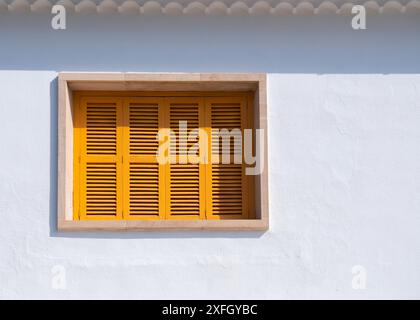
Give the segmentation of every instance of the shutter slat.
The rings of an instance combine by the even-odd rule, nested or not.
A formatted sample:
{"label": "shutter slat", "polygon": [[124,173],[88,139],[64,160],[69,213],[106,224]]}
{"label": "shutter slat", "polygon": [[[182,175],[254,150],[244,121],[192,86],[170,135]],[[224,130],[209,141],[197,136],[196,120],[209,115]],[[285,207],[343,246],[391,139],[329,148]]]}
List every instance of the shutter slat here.
{"label": "shutter slat", "polygon": [[244,126],[244,103],[240,100],[219,98],[209,99],[207,104],[207,108],[209,116],[209,125],[211,128],[210,148],[213,160],[218,158],[220,163],[212,163],[207,167],[210,171],[209,178],[209,191],[208,195],[209,199],[207,203],[209,207],[209,218],[216,219],[240,219],[246,217],[246,208],[244,205],[247,199],[244,199],[245,191],[243,165],[242,163],[238,164],[233,163],[235,153],[240,154],[242,151],[242,140],[239,139],[235,140],[231,134],[229,144],[229,157],[231,162],[228,164],[221,163],[223,157],[222,153],[223,149],[223,139],[217,135],[221,133],[214,129],[225,129],[230,130],[237,129],[243,132]]}
{"label": "shutter slat", "polygon": [[[167,171],[169,188],[167,195],[169,202],[167,208],[169,214],[169,218],[176,219],[203,219],[205,206],[204,199],[204,186],[205,182],[204,167],[202,164],[194,164],[190,163],[186,164],[178,163],[170,164]],[[172,155],[179,159],[180,155],[187,155],[189,151],[199,142],[198,136],[191,139],[191,130],[197,129],[204,126],[204,106],[202,99],[190,98],[171,98],[168,107],[168,120],[169,128],[175,133],[176,141],[171,141],[170,147]],[[181,132],[179,126],[181,121],[185,121],[187,126],[186,131]],[[182,146],[180,142],[181,138],[185,139]]]}
{"label": "shutter slat", "polygon": [[[196,191],[200,189],[199,172],[199,165],[184,164],[186,165],[178,164],[172,164],[170,171],[171,175],[170,180],[170,211],[171,215],[187,214],[200,215],[200,197],[199,193],[194,193],[191,191]],[[173,176],[174,171],[182,170],[187,167],[189,168],[183,172],[182,179],[178,179]],[[188,179],[188,183],[184,182]]]}
{"label": "shutter slat", "polygon": [[[157,163],[144,165],[145,164],[131,163],[130,166],[130,215],[139,215],[146,214],[159,216],[159,178],[158,165]],[[145,191],[150,191],[146,197]],[[135,177],[140,176],[140,179]]]}
{"label": "shutter slat", "polygon": [[125,186],[128,190],[127,198],[125,202],[127,209],[127,218],[132,219],[162,219],[164,213],[162,209],[164,200],[160,195],[164,187],[162,184],[162,173],[156,157],[159,145],[158,136],[159,128],[162,128],[162,107],[160,99],[152,98],[148,99],[138,98],[129,98],[125,104],[126,121],[127,129],[126,152],[129,160],[126,171],[127,177]]}
{"label": "shutter slat", "polygon": [[119,145],[120,129],[122,118],[121,100],[114,98],[87,98],[82,101],[80,113],[82,132],[80,148],[81,162],[80,166],[81,174],[81,192],[80,215],[80,219],[116,219],[121,218],[121,207],[122,203],[121,199],[120,188],[122,174],[121,167],[117,160],[119,153]]}
{"label": "shutter slat", "polygon": [[89,103],[86,108],[86,154],[91,155],[97,155],[107,153],[105,154],[115,155],[117,151],[117,109],[115,106]]}
{"label": "shutter slat", "polygon": [[158,104],[137,104],[133,103],[129,105],[129,126],[130,136],[129,140],[130,146],[130,155],[156,155],[158,144],[157,136],[159,128],[159,111]]}
{"label": "shutter slat", "polygon": [[[212,212],[214,215],[235,214],[242,215],[242,164],[235,165],[221,164],[212,164]],[[228,195],[234,196],[230,198]]]}

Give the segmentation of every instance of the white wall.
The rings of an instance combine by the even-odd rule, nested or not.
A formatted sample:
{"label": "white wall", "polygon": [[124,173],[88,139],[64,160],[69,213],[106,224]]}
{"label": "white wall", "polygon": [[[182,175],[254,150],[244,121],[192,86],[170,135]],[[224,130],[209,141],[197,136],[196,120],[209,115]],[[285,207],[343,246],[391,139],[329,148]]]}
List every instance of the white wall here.
{"label": "white wall", "polygon": [[[30,16],[8,15],[0,17],[0,218],[0,298],[420,298],[420,65],[419,18],[415,17],[368,18],[368,29],[359,33],[351,30],[349,18],[298,17],[257,19],[253,18],[149,19],[142,17],[68,17],[68,30],[61,32],[49,30],[49,16]],[[55,228],[56,196],[57,72],[62,70],[175,71],[268,71],[270,215],[271,225],[269,232],[86,233],[58,233]],[[355,264],[365,266],[367,273],[367,289],[352,290],[352,268]],[[67,290],[53,290],[51,267],[61,265],[66,268]]]}

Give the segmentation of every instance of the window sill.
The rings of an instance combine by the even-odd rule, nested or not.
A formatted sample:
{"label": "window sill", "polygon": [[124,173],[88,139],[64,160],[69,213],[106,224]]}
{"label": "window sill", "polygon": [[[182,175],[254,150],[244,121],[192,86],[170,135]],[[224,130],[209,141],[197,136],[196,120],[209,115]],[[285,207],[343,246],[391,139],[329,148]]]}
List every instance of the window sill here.
{"label": "window sill", "polygon": [[226,231],[263,231],[268,230],[269,224],[267,219],[254,219],[252,220],[168,220],[119,220],[111,221],[99,220],[59,221],[58,224],[58,231],[137,231],[186,231],[203,230]]}

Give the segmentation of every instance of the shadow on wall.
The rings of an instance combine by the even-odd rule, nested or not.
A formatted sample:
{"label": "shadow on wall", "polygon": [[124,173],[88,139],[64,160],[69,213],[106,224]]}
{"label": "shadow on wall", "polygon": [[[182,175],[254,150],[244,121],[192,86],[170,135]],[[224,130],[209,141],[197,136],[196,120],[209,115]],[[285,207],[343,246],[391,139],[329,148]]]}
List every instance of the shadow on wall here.
{"label": "shadow on wall", "polygon": [[161,17],[114,15],[107,16],[95,15],[68,15],[66,30],[53,30],[50,25],[52,15],[38,14],[21,15],[11,14],[1,14],[0,23],[0,70],[107,71],[121,71],[202,72],[206,71],[308,73],[420,73],[420,42],[418,38],[420,27],[420,17],[401,14],[367,16],[367,29],[355,31],[351,27],[351,16],[263,17]]}
{"label": "shadow on wall", "polygon": [[265,232],[219,232],[211,231],[188,232],[184,231],[176,232],[104,232],[59,232],[57,229],[57,194],[58,158],[58,107],[57,103],[58,99],[58,80],[56,77],[50,84],[50,179],[49,202],[49,219],[50,237],[82,238],[96,238],[135,239],[178,238],[260,238]]}

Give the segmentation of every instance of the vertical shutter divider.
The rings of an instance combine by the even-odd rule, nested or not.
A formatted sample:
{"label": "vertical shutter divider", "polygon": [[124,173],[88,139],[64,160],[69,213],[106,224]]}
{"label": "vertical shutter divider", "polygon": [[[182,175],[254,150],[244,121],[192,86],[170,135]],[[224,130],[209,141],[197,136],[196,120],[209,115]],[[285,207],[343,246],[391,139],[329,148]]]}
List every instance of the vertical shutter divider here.
{"label": "vertical shutter divider", "polygon": [[207,162],[205,165],[205,202],[206,210],[205,208],[206,215],[206,219],[211,219],[212,215],[212,168],[211,169],[213,159],[211,149],[212,151],[212,144],[211,121],[211,104],[208,98],[205,98],[204,101],[205,109],[205,121],[204,126],[207,137]]}
{"label": "vertical shutter divider", "polygon": [[[129,204],[129,199],[130,195],[129,193],[130,187],[129,183],[130,175],[130,166],[129,151],[130,143],[129,120],[129,99],[125,98],[124,97],[122,105],[123,121],[122,120],[123,134],[122,138],[123,144],[123,148],[121,160],[122,164],[123,172],[123,209],[122,207],[123,215],[123,219],[128,219],[130,211]],[[125,157],[126,161],[123,161]]]}
{"label": "vertical shutter divider", "polygon": [[199,184],[200,194],[199,198],[200,214],[200,219],[206,219],[206,166],[203,162],[203,155],[206,153],[202,150],[203,144],[202,138],[200,134],[200,130],[204,130],[202,129],[205,128],[206,119],[206,115],[205,111],[206,107],[204,98],[200,98],[199,105],[199,122],[198,126],[199,132],[198,131],[199,154],[198,160],[199,166]]}
{"label": "vertical shutter divider", "polygon": [[[169,206],[170,198],[169,189],[170,191],[169,182],[169,170],[170,164],[167,162],[163,164],[159,164],[159,170],[160,192],[160,214],[161,218],[165,219],[169,219],[170,211]],[[160,117],[159,122],[160,127],[158,128],[164,133],[169,133],[169,103],[168,98],[162,98],[161,100],[159,116]],[[168,143],[166,140],[164,143]],[[162,141],[158,142],[162,143]],[[166,157],[169,155],[165,155]]]}
{"label": "vertical shutter divider", "polygon": [[124,197],[123,199],[124,191],[123,180],[124,174],[122,160],[124,142],[123,139],[124,135],[123,134],[124,125],[123,112],[123,100],[120,98],[116,99],[117,129],[117,153],[116,157],[117,175],[117,219],[123,219],[123,203]]}

